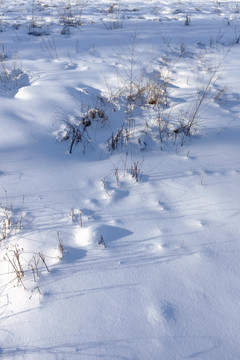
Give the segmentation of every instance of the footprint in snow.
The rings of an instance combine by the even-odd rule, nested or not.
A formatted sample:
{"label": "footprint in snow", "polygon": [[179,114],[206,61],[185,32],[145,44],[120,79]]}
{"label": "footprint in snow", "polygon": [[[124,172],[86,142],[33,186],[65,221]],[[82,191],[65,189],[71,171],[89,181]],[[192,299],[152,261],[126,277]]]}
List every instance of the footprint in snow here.
{"label": "footprint in snow", "polygon": [[166,211],[170,210],[170,206],[169,208],[164,202],[158,201],[158,205],[160,210],[165,211]]}
{"label": "footprint in snow", "polygon": [[153,325],[155,325],[161,322],[163,319],[168,322],[176,322],[177,320],[177,309],[175,305],[169,302],[164,302],[160,307],[160,308],[158,311],[154,306],[150,306],[147,310],[147,317],[149,322]]}
{"label": "footprint in snow", "polygon": [[210,258],[216,258],[218,256],[217,252],[208,246],[204,246],[202,250],[202,253],[206,256]]}
{"label": "footprint in snow", "polygon": [[116,201],[118,201],[125,198],[129,195],[129,191],[124,189],[120,189],[119,187],[113,187],[109,181],[102,181],[104,190],[104,195],[108,195],[107,196],[108,199],[112,199],[112,198]]}
{"label": "footprint in snow", "polygon": [[165,302],[167,303],[163,303],[161,307],[162,311],[162,314],[164,318],[167,322],[171,321],[175,321],[174,322],[177,320],[177,309],[175,305],[169,302]]}

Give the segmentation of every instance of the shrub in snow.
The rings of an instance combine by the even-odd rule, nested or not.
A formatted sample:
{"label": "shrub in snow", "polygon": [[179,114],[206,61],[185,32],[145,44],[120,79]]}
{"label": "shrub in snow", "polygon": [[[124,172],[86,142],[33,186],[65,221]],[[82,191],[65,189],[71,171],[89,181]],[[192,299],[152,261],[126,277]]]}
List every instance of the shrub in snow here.
{"label": "shrub in snow", "polygon": [[187,26],[189,26],[191,21],[189,14],[188,16],[187,14],[185,20],[184,24]]}
{"label": "shrub in snow", "polygon": [[63,7],[59,8],[60,18],[60,23],[65,26],[78,26],[82,25],[82,16],[83,10],[86,6],[88,2],[88,0],[77,0],[73,1],[70,0],[66,1]]}
{"label": "shrub in snow", "polygon": [[2,45],[2,49],[0,53],[0,61],[2,62],[7,59],[7,53],[6,55],[4,45]]}
{"label": "shrub in snow", "polygon": [[50,33],[48,27],[43,27],[45,28],[39,27],[29,27],[29,29],[28,34],[34,36],[45,36],[50,35]]}
{"label": "shrub in snow", "polygon": [[7,69],[5,65],[2,62],[2,66],[3,70],[0,74],[0,89],[2,89],[8,92],[16,92],[19,88],[30,85],[28,75],[22,71],[22,69],[14,67],[12,70]]}
{"label": "shrub in snow", "polygon": [[5,239],[9,236],[13,234],[16,234],[17,231],[22,229],[23,214],[24,196],[22,199],[22,206],[20,212],[21,213],[14,211],[13,210],[12,206],[9,206],[8,201],[8,195],[6,190],[4,190],[6,199],[5,200],[5,204],[4,204],[0,202],[0,242]]}
{"label": "shrub in snow", "polygon": [[107,120],[107,116],[103,110],[98,108],[90,108],[80,116],[70,116],[66,114],[59,129],[57,133],[57,141],[70,141],[69,153],[71,154],[73,150],[74,145],[81,143],[85,149],[87,145],[92,141],[92,137],[90,133],[91,129],[93,129],[95,124],[99,122],[104,124]]}

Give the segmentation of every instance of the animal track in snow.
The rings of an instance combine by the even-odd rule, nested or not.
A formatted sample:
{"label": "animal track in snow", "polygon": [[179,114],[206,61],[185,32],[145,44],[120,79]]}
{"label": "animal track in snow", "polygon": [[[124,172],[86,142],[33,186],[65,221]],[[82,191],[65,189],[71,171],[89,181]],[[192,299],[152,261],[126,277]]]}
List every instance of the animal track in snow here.
{"label": "animal track in snow", "polygon": [[167,322],[171,321],[175,321],[174,322],[177,320],[177,309],[175,305],[169,302],[165,302],[167,303],[163,303],[161,307],[162,311],[162,314],[164,318]]}

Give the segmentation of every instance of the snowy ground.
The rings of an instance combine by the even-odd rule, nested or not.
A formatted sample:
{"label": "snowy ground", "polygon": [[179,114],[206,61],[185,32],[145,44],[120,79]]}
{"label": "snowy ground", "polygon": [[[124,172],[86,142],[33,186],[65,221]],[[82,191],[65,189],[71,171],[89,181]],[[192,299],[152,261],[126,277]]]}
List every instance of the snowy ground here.
{"label": "snowy ground", "polygon": [[240,258],[240,191],[239,187],[240,91],[239,73],[240,43],[240,1],[149,1],[145,3],[133,0],[125,1],[0,0],[0,222],[0,359],[89,360],[102,358],[132,360],[214,359],[221,360],[239,359],[240,303]]}

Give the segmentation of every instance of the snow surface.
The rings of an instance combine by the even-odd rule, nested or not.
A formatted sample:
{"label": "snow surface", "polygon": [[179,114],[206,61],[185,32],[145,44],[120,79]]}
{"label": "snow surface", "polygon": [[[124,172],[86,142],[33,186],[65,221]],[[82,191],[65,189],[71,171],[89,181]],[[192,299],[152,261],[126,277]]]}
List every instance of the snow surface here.
{"label": "snow surface", "polygon": [[[239,159],[240,119],[239,45],[240,41],[240,3],[236,1],[156,1],[120,0],[116,1],[0,0],[0,99],[1,103],[0,132],[0,215],[1,225],[0,260],[0,359],[54,360],[89,359],[169,360],[178,359],[239,359],[240,305],[240,241],[240,163]],[[167,103],[159,107],[131,100],[131,86],[136,90],[147,77],[152,91],[158,74],[162,83],[166,85]],[[69,154],[71,138],[65,141],[69,123],[79,124],[85,116],[92,122],[83,132],[83,142],[73,144],[73,152]],[[132,135],[129,142],[112,150],[108,141],[123,125],[127,124]],[[180,131],[179,125],[193,114],[199,103],[199,107],[190,135]],[[161,141],[156,125],[157,115],[164,119],[167,129]],[[133,177],[130,170],[135,168],[137,175]]]}

